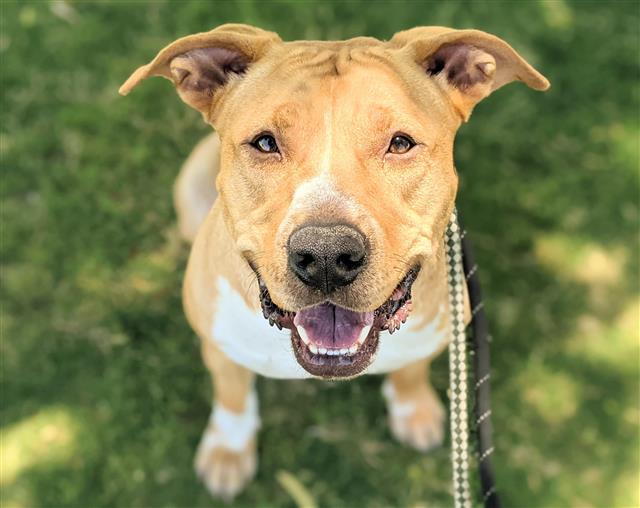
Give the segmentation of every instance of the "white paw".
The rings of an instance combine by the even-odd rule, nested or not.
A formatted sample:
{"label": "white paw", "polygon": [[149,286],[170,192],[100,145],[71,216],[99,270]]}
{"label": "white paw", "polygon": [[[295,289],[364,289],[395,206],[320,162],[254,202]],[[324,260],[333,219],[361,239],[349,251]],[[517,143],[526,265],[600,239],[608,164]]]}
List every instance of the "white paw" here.
{"label": "white paw", "polygon": [[198,475],[212,495],[228,502],[241,492],[254,476],[257,468],[257,459],[255,439],[251,440],[244,449],[239,451],[229,449],[219,444],[219,434],[209,426],[205,431],[197,451],[195,461],[195,468]]}
{"label": "white paw", "polygon": [[399,399],[391,384],[387,382],[383,387],[383,392],[387,401],[390,429],[395,439],[421,452],[426,452],[439,446],[443,443],[445,430],[445,411],[435,392],[430,388],[426,388],[409,398]]}
{"label": "white paw", "polygon": [[248,393],[243,412],[235,413],[218,404],[214,405],[209,424],[205,430],[198,448],[195,459],[195,470],[212,495],[229,502],[242,490],[255,474],[257,466],[256,443],[256,435],[260,425],[260,421],[258,413],[258,402],[256,392],[252,391]]}

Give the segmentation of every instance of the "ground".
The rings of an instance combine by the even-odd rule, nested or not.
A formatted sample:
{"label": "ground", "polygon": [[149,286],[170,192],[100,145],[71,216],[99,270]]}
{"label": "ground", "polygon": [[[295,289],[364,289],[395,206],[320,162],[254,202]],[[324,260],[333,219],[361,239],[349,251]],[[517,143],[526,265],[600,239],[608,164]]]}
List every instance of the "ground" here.
{"label": "ground", "polygon": [[[543,95],[518,84],[502,89],[480,105],[458,136],[455,158],[463,182],[458,203],[476,248],[493,336],[494,420],[498,485],[507,506],[548,507],[568,506],[623,507],[639,506],[638,375],[638,217],[639,5],[634,2],[292,2],[12,2],[2,2],[0,45],[2,92],[1,160],[2,264],[2,464],[0,480],[2,506],[210,506],[213,502],[193,474],[192,458],[210,408],[210,387],[196,341],[181,311],[180,286],[188,250],[176,240],[170,189],[179,165],[208,127],[179,101],[166,80],[151,80],[124,99],[116,91],[129,72],[175,38],[233,20],[278,31],[285,38],[344,38],[365,34],[388,39],[395,31],[422,23],[481,28],[505,38],[549,78],[553,88]],[[263,419],[258,477],[233,506],[450,506],[449,447],[423,456],[394,442],[386,425],[379,377],[366,377],[350,383],[259,381]],[[445,355],[435,365],[434,384],[444,399],[448,383]]]}

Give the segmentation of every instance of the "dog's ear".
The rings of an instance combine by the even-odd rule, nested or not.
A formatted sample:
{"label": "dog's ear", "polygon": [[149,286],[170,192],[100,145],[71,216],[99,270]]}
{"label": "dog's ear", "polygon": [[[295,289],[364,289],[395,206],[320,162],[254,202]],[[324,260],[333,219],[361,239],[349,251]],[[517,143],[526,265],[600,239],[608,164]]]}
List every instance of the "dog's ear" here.
{"label": "dog's ear", "polygon": [[277,34],[247,25],[239,24],[225,24],[211,31],[192,35],[178,39],[160,51],[151,62],[138,68],[119,89],[120,95],[126,95],[143,80],[151,76],[161,76],[171,80],[175,84],[177,92],[183,101],[197,110],[208,120],[211,106],[216,93],[223,89],[233,75],[241,75],[267,52],[272,45],[281,41]]}
{"label": "dog's ear", "polygon": [[548,80],[523,59],[513,48],[500,38],[478,30],[458,30],[442,27],[420,27],[396,33],[387,44],[391,47],[407,53],[423,70],[426,74],[434,79],[451,100],[452,104],[464,121],[467,121],[475,105],[481,100],[497,89],[515,80],[519,80],[536,90],[547,90],[550,85]]}

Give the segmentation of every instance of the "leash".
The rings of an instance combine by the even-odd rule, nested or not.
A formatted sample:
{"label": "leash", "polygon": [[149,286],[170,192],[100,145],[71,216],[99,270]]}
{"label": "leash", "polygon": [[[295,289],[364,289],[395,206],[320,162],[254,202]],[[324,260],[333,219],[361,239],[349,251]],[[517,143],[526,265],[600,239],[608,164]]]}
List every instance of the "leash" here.
{"label": "leash", "polygon": [[472,341],[473,347],[469,352],[473,356],[474,372],[475,417],[474,428],[478,443],[477,457],[483,505],[487,508],[500,508],[500,501],[496,490],[492,462],[493,447],[490,401],[490,339],[477,271],[469,240],[460,225],[457,210],[453,210],[445,236],[445,248],[448,266],[449,300],[452,338],[449,346],[450,394],[450,425],[451,431],[454,507],[459,508],[471,508],[472,502],[469,474],[469,393],[468,386],[469,382],[467,352],[468,348],[464,315],[464,284],[467,283],[471,308]]}

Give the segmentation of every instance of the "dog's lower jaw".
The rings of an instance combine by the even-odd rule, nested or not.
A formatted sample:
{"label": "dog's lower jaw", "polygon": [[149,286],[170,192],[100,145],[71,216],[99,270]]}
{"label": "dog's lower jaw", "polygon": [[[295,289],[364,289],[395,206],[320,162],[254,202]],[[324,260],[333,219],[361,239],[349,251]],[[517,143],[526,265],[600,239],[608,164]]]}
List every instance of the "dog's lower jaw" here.
{"label": "dog's lower jaw", "polygon": [[[329,379],[348,379],[364,373],[375,358],[378,347],[380,333],[385,330],[392,334],[407,320],[412,308],[411,289],[421,267],[417,265],[408,271],[387,300],[373,312],[363,313],[353,312],[330,303],[325,303],[295,312],[284,311],[274,304],[266,286],[257,273],[263,314],[272,326],[290,329],[292,347],[296,360],[301,367],[314,376]],[[323,314],[320,309],[333,312],[332,337],[321,337],[319,342],[310,338],[301,314]],[[340,315],[347,321],[341,321],[342,329],[347,328],[351,337],[341,345],[337,344],[335,332]],[[310,319],[317,322],[319,316],[315,315]]]}
{"label": "dog's lower jaw", "polygon": [[315,376],[327,379],[339,379],[343,380],[350,379],[364,373],[365,369],[371,364],[377,351],[380,328],[373,324],[363,342],[357,347],[357,351],[351,354],[340,354],[326,358],[326,354],[315,354],[311,352],[308,345],[304,343],[295,325],[291,330],[291,338],[293,350],[297,361],[306,371]]}

